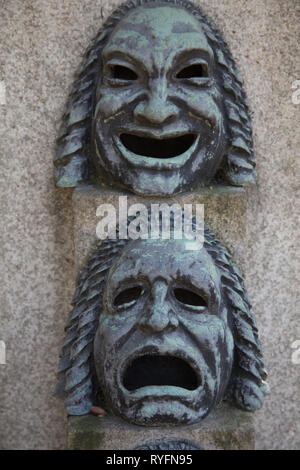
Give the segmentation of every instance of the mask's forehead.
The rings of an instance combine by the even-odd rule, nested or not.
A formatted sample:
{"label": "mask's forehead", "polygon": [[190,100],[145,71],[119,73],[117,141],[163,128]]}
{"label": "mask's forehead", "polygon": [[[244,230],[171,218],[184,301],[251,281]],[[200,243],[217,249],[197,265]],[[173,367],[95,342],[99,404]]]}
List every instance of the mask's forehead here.
{"label": "mask's forehead", "polygon": [[138,60],[149,61],[152,59],[157,67],[163,66],[167,61],[171,62],[175,55],[191,50],[197,50],[205,52],[208,56],[213,57],[213,52],[208,43],[204,32],[200,23],[193,15],[181,8],[165,6],[156,6],[154,7],[140,7],[133,11],[123,19],[112,33],[110,38],[103,52],[104,57],[111,54],[118,53],[130,54]]}
{"label": "mask's forehead", "polygon": [[211,257],[205,249],[197,250],[188,250],[186,240],[138,240],[130,243],[124,250],[121,257],[115,262],[111,268],[109,276],[108,288],[113,290],[128,280],[131,282],[134,280],[144,279],[152,283],[157,277],[164,278],[167,282],[188,281],[196,288],[205,288],[208,292],[213,290],[215,294],[219,294],[219,286],[220,280],[218,272]]}

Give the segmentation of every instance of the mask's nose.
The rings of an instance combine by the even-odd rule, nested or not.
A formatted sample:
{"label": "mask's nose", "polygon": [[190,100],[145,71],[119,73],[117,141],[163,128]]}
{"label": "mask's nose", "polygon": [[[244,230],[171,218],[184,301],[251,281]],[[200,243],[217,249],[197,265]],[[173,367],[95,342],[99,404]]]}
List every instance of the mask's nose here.
{"label": "mask's nose", "polygon": [[154,126],[171,123],[177,119],[179,114],[179,110],[176,105],[170,102],[167,95],[167,84],[165,79],[160,78],[152,81],[147,97],[137,105],[134,111],[134,116],[137,123],[154,125]]}
{"label": "mask's nose", "polygon": [[156,281],[152,289],[151,296],[149,299],[144,311],[141,315],[138,322],[138,329],[144,333],[152,334],[155,333],[159,333],[163,331],[173,331],[177,328],[179,323],[176,315],[166,298],[167,297],[168,287],[166,283],[162,281]]}

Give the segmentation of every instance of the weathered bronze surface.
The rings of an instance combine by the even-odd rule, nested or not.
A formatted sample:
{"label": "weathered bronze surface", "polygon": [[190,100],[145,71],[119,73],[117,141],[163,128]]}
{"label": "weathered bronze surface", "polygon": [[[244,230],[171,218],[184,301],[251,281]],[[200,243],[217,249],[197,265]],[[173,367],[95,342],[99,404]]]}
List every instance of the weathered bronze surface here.
{"label": "weathered bronze surface", "polygon": [[132,423],[143,425],[193,424],[203,418],[225,397],[244,410],[252,411],[261,407],[266,390],[264,382],[266,378],[256,324],[240,272],[225,249],[210,230],[206,228],[204,248],[196,250],[187,249],[186,240],[117,240],[105,240],[96,250],[81,277],[73,300],[74,308],[67,321],[65,338],[59,370],[61,377],[59,391],[66,394],[66,409],[70,415],[80,415],[88,413],[92,405],[98,405]]}
{"label": "weathered bronze surface", "polygon": [[134,0],[124,4],[110,17],[91,44],[76,78],[63,119],[55,162],[55,177],[58,187],[73,187],[85,182],[95,181],[127,188],[136,193],[144,195],[169,195],[201,185],[223,182],[233,185],[246,185],[255,181],[255,175],[250,119],[241,80],[227,46],[215,27],[196,6],[184,0]]}

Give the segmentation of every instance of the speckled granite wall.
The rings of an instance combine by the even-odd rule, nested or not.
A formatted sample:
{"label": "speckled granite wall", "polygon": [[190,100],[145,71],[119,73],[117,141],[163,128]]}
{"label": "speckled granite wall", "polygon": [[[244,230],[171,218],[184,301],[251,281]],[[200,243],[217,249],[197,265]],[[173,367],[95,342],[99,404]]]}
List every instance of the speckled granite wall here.
{"label": "speckled granite wall", "polygon": [[[73,288],[73,255],[71,195],[68,191],[55,189],[52,179],[52,157],[56,133],[74,71],[84,50],[102,21],[119,2],[80,0],[0,0],[0,84],[6,84],[6,105],[0,105],[1,207],[1,240],[2,268],[0,273],[1,297],[0,339],[7,343],[7,365],[0,365],[0,449],[64,449],[66,445],[66,420],[62,404],[53,395],[59,346]],[[260,328],[272,393],[256,416],[258,449],[299,449],[299,365],[293,363],[291,344],[300,337],[298,314],[296,241],[299,234],[299,207],[296,203],[296,157],[299,146],[300,105],[292,104],[292,83],[300,78],[299,30],[300,4],[298,0],[204,0],[196,2],[214,18],[229,44],[243,76],[253,117],[256,156],[258,164],[259,181],[256,187],[247,190],[247,228],[246,281]]]}

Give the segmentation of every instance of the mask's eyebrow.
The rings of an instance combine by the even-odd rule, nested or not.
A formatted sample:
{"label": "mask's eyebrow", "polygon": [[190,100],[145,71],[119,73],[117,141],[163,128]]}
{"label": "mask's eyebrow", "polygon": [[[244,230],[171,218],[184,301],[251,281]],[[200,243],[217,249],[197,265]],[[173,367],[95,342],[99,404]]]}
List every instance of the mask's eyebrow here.
{"label": "mask's eyebrow", "polygon": [[120,65],[124,64],[132,64],[138,68],[142,69],[142,70],[146,71],[145,64],[131,53],[120,50],[110,50],[112,49],[105,50],[105,48],[102,54],[102,59],[103,63],[107,63],[110,61],[117,61],[115,62],[120,61]]}
{"label": "mask's eyebrow", "polygon": [[199,59],[200,60],[204,60],[209,64],[207,65],[212,66],[214,62],[214,54],[212,49],[208,46],[208,48],[204,49],[199,48],[189,49],[177,52],[173,57],[172,60],[171,67],[175,66],[180,63],[181,64],[186,61],[186,62],[195,60]]}
{"label": "mask's eyebrow", "polygon": [[128,269],[126,274],[124,277],[123,271],[117,273],[116,279],[115,277],[115,273],[113,273],[109,280],[109,289],[112,293],[122,289],[130,284],[147,284],[149,281],[148,277],[143,273],[140,267],[135,265]]}
{"label": "mask's eyebrow", "polygon": [[193,274],[192,269],[189,275],[182,272],[179,268],[176,274],[173,278],[173,282],[181,283],[187,287],[189,286],[195,291],[203,294],[213,301],[220,301],[220,294],[219,290],[212,277],[208,275],[208,276],[198,276]]}

